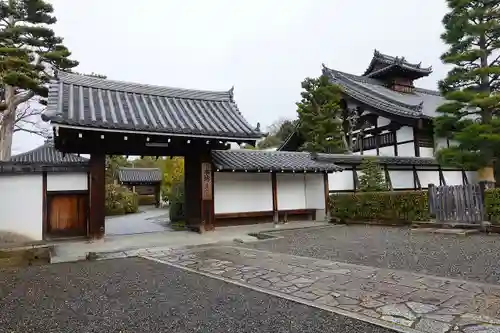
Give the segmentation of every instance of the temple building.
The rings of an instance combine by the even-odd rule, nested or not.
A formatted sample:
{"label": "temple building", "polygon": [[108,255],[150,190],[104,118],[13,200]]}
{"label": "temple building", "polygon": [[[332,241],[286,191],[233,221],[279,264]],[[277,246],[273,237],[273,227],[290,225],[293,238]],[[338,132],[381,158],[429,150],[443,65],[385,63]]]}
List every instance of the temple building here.
{"label": "temple building", "polygon": [[[432,73],[432,68],[409,62],[403,57],[395,57],[383,54],[376,50],[367,68],[361,75],[350,74],[323,66],[322,74],[327,76],[331,82],[340,86],[343,92],[342,107],[349,120],[344,122],[344,129],[348,136],[347,141],[352,143],[352,155],[330,155],[327,160],[345,168],[344,172],[330,175],[330,192],[356,190],[356,182],[362,158],[353,155],[375,156],[386,171],[386,179],[393,190],[404,190],[426,188],[430,183],[438,185],[452,185],[476,182],[476,172],[441,167],[434,158],[436,151],[453,143],[448,138],[436,138],[433,132],[433,120],[437,115],[436,109],[446,101],[438,91],[419,88],[414,84],[417,80]],[[283,151],[296,151],[304,143],[297,130],[277,149]],[[353,177],[344,177],[350,169]]]}

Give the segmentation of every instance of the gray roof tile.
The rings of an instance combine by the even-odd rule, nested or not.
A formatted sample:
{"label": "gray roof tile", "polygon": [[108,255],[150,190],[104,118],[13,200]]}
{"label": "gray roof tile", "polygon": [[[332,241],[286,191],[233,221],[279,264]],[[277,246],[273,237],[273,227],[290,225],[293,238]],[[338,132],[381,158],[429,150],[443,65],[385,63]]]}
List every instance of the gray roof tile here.
{"label": "gray roof tile", "polygon": [[140,132],[158,132],[172,134],[198,135],[212,137],[255,139],[260,138],[262,134],[251,126],[240,113],[233,99],[232,89],[224,92],[218,92],[161,87],[149,85],[115,81],[75,74],[60,72],[58,76],[58,81],[54,81],[50,86],[47,110],[44,115],[44,119],[56,124],[108,129],[129,130]]}
{"label": "gray roof tile", "polygon": [[162,174],[159,168],[125,168],[123,167],[118,169],[118,180],[123,183],[160,183],[162,180]]}
{"label": "gray roof tile", "polygon": [[239,150],[218,150],[212,152],[213,162],[216,168],[222,171],[265,171],[304,172],[328,172],[341,171],[341,168],[329,162],[320,162],[312,159],[310,153],[304,152],[287,152],[271,151],[249,150],[241,149]]}
{"label": "gray roof tile", "polygon": [[89,161],[88,159],[72,154],[64,154],[56,150],[52,142],[46,142],[45,144],[30,151],[13,156],[11,158],[7,163],[31,164],[46,165],[87,165]]}
{"label": "gray roof tile", "polygon": [[[417,64],[413,64],[408,62],[404,57],[396,57],[384,54],[374,49],[374,54],[372,59],[367,69],[362,76],[373,76],[388,69],[392,67],[397,66],[405,70],[407,70],[421,74],[418,76],[424,76],[429,75],[432,71],[432,67],[426,67],[428,68],[421,67],[421,63]],[[388,65],[384,67],[377,70],[374,70],[376,64]]]}
{"label": "gray roof tile", "polygon": [[313,153],[311,155],[313,160],[320,162],[326,162],[335,163],[340,165],[345,164],[360,164],[363,160],[363,158],[372,158],[376,159],[378,163],[382,164],[395,165],[439,165],[435,158],[419,157],[388,156],[371,156],[340,154],[327,154],[321,153],[317,154]]}
{"label": "gray roof tile", "polygon": [[337,84],[342,87],[344,93],[351,97],[376,109],[396,115],[415,119],[422,118],[432,118],[437,116],[436,108],[447,101],[438,93],[440,92],[425,89],[415,88],[414,93],[401,93],[388,88],[380,81],[372,78],[350,74],[324,67],[323,74],[328,76],[333,84]]}

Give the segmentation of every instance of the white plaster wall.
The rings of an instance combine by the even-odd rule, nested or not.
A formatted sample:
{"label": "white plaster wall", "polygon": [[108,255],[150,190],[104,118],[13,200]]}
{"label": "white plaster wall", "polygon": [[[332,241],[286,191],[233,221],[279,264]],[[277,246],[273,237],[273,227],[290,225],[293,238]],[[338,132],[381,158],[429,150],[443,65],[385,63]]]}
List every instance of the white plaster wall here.
{"label": "white plaster wall", "polygon": [[47,173],[47,191],[67,191],[88,190],[88,175],[85,171],[85,173]]}
{"label": "white plaster wall", "polygon": [[408,142],[410,143],[398,144],[398,156],[402,156],[411,157],[415,156],[415,154],[414,143],[412,142]]}
{"label": "white plaster wall", "polygon": [[434,157],[434,150],[433,148],[425,147],[419,147],[420,153],[420,157]]}
{"label": "white plaster wall", "polygon": [[377,126],[380,127],[384,126],[389,125],[391,121],[390,120],[390,119],[382,117],[378,117],[377,120]]}
{"label": "white plaster wall", "polygon": [[413,170],[389,170],[389,174],[391,181],[392,187],[395,189],[413,189],[414,187],[414,181]]}
{"label": "white plaster wall", "polygon": [[386,146],[388,147],[383,147],[379,148],[379,155],[382,156],[395,156],[394,151],[394,147],[392,146]]}
{"label": "white plaster wall", "polygon": [[404,126],[397,130],[396,135],[397,142],[399,142],[413,140],[413,129],[412,127]]}
{"label": "white plaster wall", "polygon": [[363,151],[363,155],[370,156],[377,156],[377,153],[376,149],[368,149],[370,150],[365,150]]}
{"label": "white plaster wall", "polygon": [[42,235],[43,221],[42,217],[43,213],[42,202],[43,199],[42,174],[23,174],[21,175],[4,175],[0,176],[0,230],[14,232],[27,236],[34,240],[42,240]]}
{"label": "white plaster wall", "polygon": [[305,190],[306,204],[306,208],[311,209],[324,209],[325,207],[324,182],[324,178],[323,174],[305,174]]}
{"label": "white plaster wall", "polygon": [[333,173],[328,175],[329,183],[329,190],[332,191],[353,190],[354,188],[353,177],[352,170],[343,170],[345,171]]}
{"label": "white plaster wall", "polygon": [[216,172],[214,176],[214,208],[215,214],[222,213],[235,213],[244,212],[267,211],[272,211],[272,185],[270,173],[226,173]]}
{"label": "white plaster wall", "polygon": [[429,184],[433,184],[437,186],[441,185],[440,184],[439,176],[439,172],[436,170],[431,171],[427,170],[417,170],[417,172],[422,188],[427,188]]}
{"label": "white plaster wall", "polygon": [[443,176],[447,185],[463,185],[462,171],[444,171],[443,169]]}
{"label": "white plaster wall", "polygon": [[478,175],[476,171],[466,171],[466,173],[467,179],[469,184],[477,184],[479,182]]}
{"label": "white plaster wall", "polygon": [[446,138],[435,138],[435,144],[436,150],[443,149],[441,148],[446,148],[448,147]]}
{"label": "white plaster wall", "polygon": [[305,178],[305,174],[282,174],[278,173],[276,178],[277,182],[277,192],[278,210],[283,210],[306,209],[306,201]]}

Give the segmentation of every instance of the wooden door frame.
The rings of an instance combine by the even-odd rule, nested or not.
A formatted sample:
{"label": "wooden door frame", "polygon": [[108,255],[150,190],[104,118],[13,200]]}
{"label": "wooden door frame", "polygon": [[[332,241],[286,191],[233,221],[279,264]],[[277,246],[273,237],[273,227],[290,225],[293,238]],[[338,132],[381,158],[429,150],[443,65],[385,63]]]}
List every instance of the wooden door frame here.
{"label": "wooden door frame", "polygon": [[50,225],[51,202],[53,197],[63,195],[70,195],[83,196],[87,197],[85,211],[85,227],[84,225],[85,234],[80,236],[88,237],[89,212],[90,207],[89,202],[89,190],[60,191],[47,191],[45,186],[45,188],[43,199],[43,223],[44,221],[43,230],[43,235],[44,239],[48,236],[50,236],[50,228],[49,223]]}

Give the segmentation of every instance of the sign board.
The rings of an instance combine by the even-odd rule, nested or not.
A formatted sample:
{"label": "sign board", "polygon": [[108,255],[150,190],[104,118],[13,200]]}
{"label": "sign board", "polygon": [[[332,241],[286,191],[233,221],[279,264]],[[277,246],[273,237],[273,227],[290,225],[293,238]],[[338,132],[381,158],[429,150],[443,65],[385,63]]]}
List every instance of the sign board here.
{"label": "sign board", "polygon": [[212,186],[213,179],[212,174],[212,167],[211,163],[207,163],[205,162],[203,163],[202,164],[202,200],[212,200],[213,195]]}

